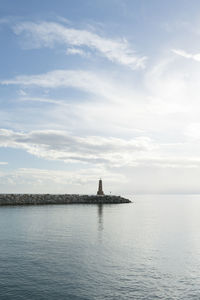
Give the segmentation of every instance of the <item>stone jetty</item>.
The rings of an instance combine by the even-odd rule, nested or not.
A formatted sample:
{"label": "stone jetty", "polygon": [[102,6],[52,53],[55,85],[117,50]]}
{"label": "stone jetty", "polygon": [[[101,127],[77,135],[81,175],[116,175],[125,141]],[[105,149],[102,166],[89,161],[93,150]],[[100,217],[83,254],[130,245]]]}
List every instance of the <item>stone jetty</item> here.
{"label": "stone jetty", "polygon": [[17,205],[35,205],[68,204],[111,204],[130,203],[131,201],[127,199],[120,196],[108,195],[88,195],[68,194],[0,194],[0,206]]}

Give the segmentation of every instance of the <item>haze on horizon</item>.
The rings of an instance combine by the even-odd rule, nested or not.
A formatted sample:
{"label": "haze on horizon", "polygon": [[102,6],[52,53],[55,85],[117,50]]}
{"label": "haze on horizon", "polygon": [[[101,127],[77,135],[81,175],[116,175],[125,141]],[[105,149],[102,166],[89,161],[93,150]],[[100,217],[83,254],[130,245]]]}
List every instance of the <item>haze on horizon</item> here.
{"label": "haze on horizon", "polygon": [[150,193],[200,193],[200,118],[200,2],[196,0],[171,0],[167,1],[153,0],[107,0],[96,1],[90,0],[60,1],[47,0],[21,1],[2,0],[0,4],[0,37],[1,41],[0,70],[0,192],[71,193],[96,193],[98,178],[103,178],[105,192],[125,194]]}

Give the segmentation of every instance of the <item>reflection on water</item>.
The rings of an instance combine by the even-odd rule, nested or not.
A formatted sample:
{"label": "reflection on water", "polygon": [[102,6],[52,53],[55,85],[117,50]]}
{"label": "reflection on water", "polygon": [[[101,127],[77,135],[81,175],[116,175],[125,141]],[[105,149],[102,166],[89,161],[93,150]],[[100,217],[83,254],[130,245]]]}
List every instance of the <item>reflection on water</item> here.
{"label": "reflection on water", "polygon": [[98,204],[98,231],[103,231],[103,204]]}

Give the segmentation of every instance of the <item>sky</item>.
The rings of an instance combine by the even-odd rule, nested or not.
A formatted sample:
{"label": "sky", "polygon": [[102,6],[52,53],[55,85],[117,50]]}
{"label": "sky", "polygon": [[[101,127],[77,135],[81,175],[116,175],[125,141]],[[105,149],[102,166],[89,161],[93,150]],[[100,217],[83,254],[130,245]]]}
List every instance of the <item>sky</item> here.
{"label": "sky", "polygon": [[0,0],[0,193],[96,193],[98,180],[102,177],[105,194],[200,194],[200,188],[200,12],[200,0],[194,0],[56,0],[16,0]]}

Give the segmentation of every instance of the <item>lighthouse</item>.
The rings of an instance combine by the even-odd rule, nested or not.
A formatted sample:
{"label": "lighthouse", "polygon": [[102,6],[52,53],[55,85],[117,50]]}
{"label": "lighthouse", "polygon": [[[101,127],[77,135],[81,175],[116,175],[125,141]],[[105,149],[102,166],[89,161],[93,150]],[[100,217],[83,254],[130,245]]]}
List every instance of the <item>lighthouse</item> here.
{"label": "lighthouse", "polygon": [[102,181],[100,178],[98,188],[97,195],[104,195],[103,189],[102,186]]}

